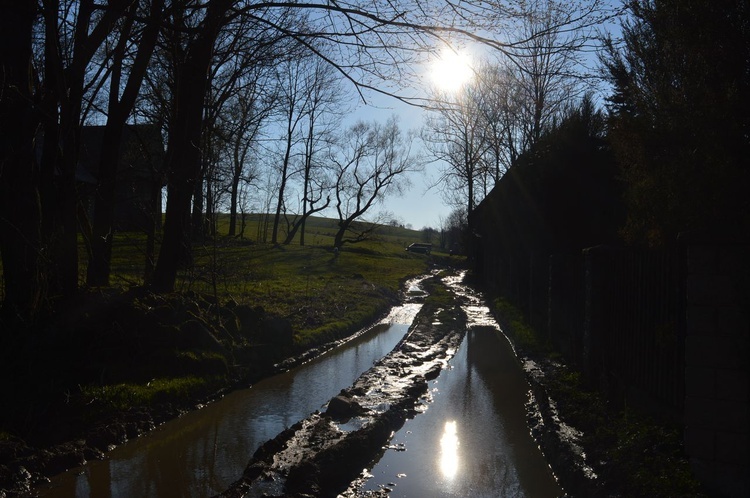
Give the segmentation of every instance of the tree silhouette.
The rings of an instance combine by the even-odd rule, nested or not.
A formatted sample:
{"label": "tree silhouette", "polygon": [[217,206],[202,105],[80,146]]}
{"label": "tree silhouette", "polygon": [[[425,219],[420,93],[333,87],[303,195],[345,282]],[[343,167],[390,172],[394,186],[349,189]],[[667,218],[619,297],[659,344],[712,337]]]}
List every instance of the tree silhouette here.
{"label": "tree silhouette", "polygon": [[611,111],[610,136],[627,184],[628,221],[624,233],[630,241],[655,246],[672,243],[680,231],[711,228],[748,233],[750,206],[747,193],[750,186],[747,159],[750,148],[750,44],[747,2],[682,2],[675,0],[655,1],[647,0],[629,2],[631,17],[623,26],[624,45],[621,49],[611,42],[604,61],[607,76],[615,88],[610,100]]}

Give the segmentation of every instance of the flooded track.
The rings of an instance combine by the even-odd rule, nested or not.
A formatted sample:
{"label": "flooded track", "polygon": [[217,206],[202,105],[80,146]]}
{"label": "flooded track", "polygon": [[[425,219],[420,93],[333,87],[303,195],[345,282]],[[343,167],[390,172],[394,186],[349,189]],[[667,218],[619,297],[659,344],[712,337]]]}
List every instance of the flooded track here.
{"label": "flooded track", "polygon": [[[395,496],[552,496],[563,494],[526,427],[524,406],[529,388],[511,348],[478,296],[459,284],[456,278],[446,282],[462,296],[470,328],[458,351],[436,380],[429,381],[429,393],[421,399],[419,413],[398,431],[377,464],[347,492],[350,496],[373,494]],[[219,401],[166,424],[147,435],[107,454],[107,459],[55,478],[47,489],[39,490],[43,496],[167,497],[172,496],[201,497],[219,494],[240,476],[256,448],[321,407],[394,348],[404,336],[421,305],[407,304],[394,309],[386,321],[329,353],[284,374],[264,380],[249,389],[234,392]]]}
{"label": "flooded track", "polygon": [[[261,444],[277,435],[281,431],[318,409],[386,354],[402,339],[422,304],[408,303],[393,309],[383,322],[318,358],[289,371],[264,380],[250,388],[233,392],[216,402],[167,423],[141,438],[129,442],[106,454],[105,461],[96,461],[53,478],[50,484],[35,490],[43,497],[109,497],[113,498],[148,497],[200,497],[213,496],[225,489],[241,475],[250,457]],[[415,283],[410,284],[413,292],[418,290]]]}
{"label": "flooded track", "polygon": [[524,406],[527,396],[522,371],[513,362],[511,347],[491,329],[477,328],[470,330],[448,368],[435,380],[430,382],[431,399],[425,412],[407,422],[395,435],[383,457],[369,472],[370,477],[359,489],[357,495],[368,491],[389,490],[389,496],[472,497],[555,497],[562,493],[541,453],[530,436],[526,423]]}
{"label": "flooded track", "polygon": [[479,297],[453,279],[450,284],[465,299],[469,330],[458,351],[437,379],[430,382],[430,395],[423,413],[408,421],[395,435],[380,460],[351,491],[351,495],[384,494],[393,497],[420,496],[443,497],[493,497],[506,496],[550,497],[562,495],[562,491],[528,430],[524,405],[528,399],[528,385],[510,344]]}

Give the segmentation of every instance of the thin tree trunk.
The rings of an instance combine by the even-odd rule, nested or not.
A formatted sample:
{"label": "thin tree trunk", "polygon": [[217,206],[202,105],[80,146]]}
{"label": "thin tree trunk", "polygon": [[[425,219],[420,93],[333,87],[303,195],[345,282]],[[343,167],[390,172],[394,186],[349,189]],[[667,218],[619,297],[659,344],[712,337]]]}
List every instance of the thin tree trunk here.
{"label": "thin tree trunk", "polygon": [[81,105],[72,104],[74,108],[63,114],[63,127],[61,173],[58,183],[58,210],[60,222],[59,230],[54,237],[53,260],[53,273],[57,277],[56,282],[57,290],[64,296],[69,296],[75,293],[78,287],[77,198],[76,180],[75,176],[80,147],[80,128],[77,116],[80,116]]}
{"label": "thin tree trunk", "polygon": [[230,236],[235,236],[236,229],[237,209],[238,198],[239,180],[239,176],[234,175],[232,179],[231,189],[230,196],[230,214],[228,234]]}
{"label": "thin tree trunk", "polygon": [[191,200],[201,169],[200,143],[202,134],[203,114],[203,105],[208,87],[208,74],[214,43],[224,20],[224,15],[232,4],[232,0],[214,0],[208,4],[204,27],[198,38],[191,45],[188,58],[177,67],[178,74],[176,92],[176,109],[168,142],[166,165],[168,177],[168,195],[162,243],[154,275],[153,288],[158,292],[170,292],[174,290],[180,255],[190,254],[190,247],[186,244]]}
{"label": "thin tree trunk", "polygon": [[121,145],[124,126],[124,120],[115,115],[110,114],[104,133],[99,164],[98,184],[94,202],[95,202],[92,239],[91,244],[92,254],[87,271],[87,284],[93,287],[109,285],[112,245],[114,234],[115,191],[117,170],[119,163]]}
{"label": "thin tree trunk", "polygon": [[236,140],[233,149],[233,165],[230,196],[230,215],[228,236],[235,236],[236,229],[237,211],[239,188],[242,170],[242,163],[239,152],[240,140]]}
{"label": "thin tree trunk", "polygon": [[291,150],[291,135],[288,139],[287,148],[282,168],[277,204],[274,219],[271,244],[277,244],[278,238],[278,231],[285,190],[287,179],[287,173]]}
{"label": "thin tree trunk", "polygon": [[[134,105],[155,46],[160,24],[152,22],[147,25],[141,38],[135,60],[120,100],[118,100],[123,58],[134,18],[129,16],[120,35],[114,61],[115,67],[111,76],[109,112],[102,142],[98,171],[99,183],[95,200],[93,235],[91,245],[92,252],[87,273],[87,285],[92,286],[109,286],[114,223],[116,182],[125,123]],[[151,20],[156,21],[162,10],[163,0],[152,0],[151,9]]]}
{"label": "thin tree trunk", "polygon": [[43,145],[40,168],[39,189],[42,218],[42,243],[46,246],[50,245],[53,237],[56,214],[56,199],[54,181],[54,177],[60,157],[59,150],[59,111],[57,94],[59,83],[58,72],[61,67],[57,45],[59,38],[59,32],[56,20],[60,2],[56,0],[44,0],[45,37],[44,54],[44,66],[45,76],[42,100]]}
{"label": "thin tree trunk", "polygon": [[200,172],[195,180],[195,185],[193,195],[193,199],[190,231],[190,239],[195,242],[202,243],[204,240],[205,231],[204,230],[204,215],[203,213],[205,200],[203,186],[204,180],[203,169],[201,166]]}

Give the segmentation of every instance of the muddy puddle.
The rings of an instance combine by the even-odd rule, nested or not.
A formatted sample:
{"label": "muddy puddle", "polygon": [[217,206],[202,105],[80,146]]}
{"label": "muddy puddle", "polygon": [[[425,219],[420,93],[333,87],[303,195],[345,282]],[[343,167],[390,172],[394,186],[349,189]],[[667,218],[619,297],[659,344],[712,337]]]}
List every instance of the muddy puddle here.
{"label": "muddy puddle", "polygon": [[[445,335],[443,346],[429,346],[425,340],[407,340],[421,331],[408,328],[423,305],[411,301],[394,309],[385,321],[319,358],[230,395],[198,411],[192,412],[108,453],[107,458],[55,478],[47,488],[38,490],[42,496],[162,497],[167,496],[203,497],[234,489],[234,496],[284,493],[286,484],[307,490],[308,469],[316,468],[321,474],[313,489],[338,489],[339,484],[325,488],[326,483],[336,481],[343,453],[360,458],[359,441],[377,441],[368,463],[353,465],[352,479],[365,468],[359,479],[343,493],[347,496],[558,496],[562,493],[546,461],[530,435],[525,410],[529,388],[511,346],[483,304],[481,297],[459,283],[461,277],[450,277],[444,281],[462,297],[461,333]],[[271,463],[263,467],[264,478],[242,488],[230,488],[244,472],[252,455],[286,432],[290,436],[269,454]],[[331,397],[348,390],[346,409],[363,410],[367,415],[333,423],[324,411]],[[376,428],[346,448],[330,451],[336,441],[369,426]],[[406,284],[407,295],[418,297],[423,292],[417,281]],[[321,446],[307,461],[299,460],[298,450]],[[378,423],[387,430],[378,436]],[[437,323],[426,324],[427,333]],[[378,414],[386,414],[384,426]]]}
{"label": "muddy puddle", "polygon": [[407,422],[395,435],[377,464],[367,472],[367,480],[355,491],[358,496],[370,491],[388,491],[389,496],[419,496],[492,497],[505,496],[554,497],[562,494],[547,463],[531,437],[526,422],[524,404],[528,397],[523,373],[516,363],[510,345],[491,328],[478,327],[470,329],[456,354],[437,379],[429,382],[429,399],[423,412]]}
{"label": "muddy puddle", "polygon": [[350,496],[377,495],[381,496],[484,497],[512,496],[545,497],[559,496],[563,493],[545,459],[530,434],[527,426],[525,404],[528,400],[529,387],[511,346],[479,296],[453,278],[445,280],[456,292],[463,296],[468,320],[468,332],[456,353],[436,379],[429,382],[429,394],[423,401],[422,413],[407,421],[394,436],[377,463],[346,493]]}
{"label": "muddy puddle", "polygon": [[[250,388],[233,392],[216,402],[167,423],[141,438],[129,442],[106,454],[105,460],[90,462],[85,466],[55,477],[48,485],[37,488],[36,492],[45,497],[166,497],[170,496],[191,497],[213,496],[224,490],[241,475],[250,457],[261,444],[321,407],[334,395],[352,383],[357,377],[390,351],[403,337],[422,305],[416,302],[408,302],[393,309],[381,323],[362,332],[346,343],[311,361],[289,371],[263,380]],[[408,295],[419,297],[422,293],[418,279],[407,284]]]}

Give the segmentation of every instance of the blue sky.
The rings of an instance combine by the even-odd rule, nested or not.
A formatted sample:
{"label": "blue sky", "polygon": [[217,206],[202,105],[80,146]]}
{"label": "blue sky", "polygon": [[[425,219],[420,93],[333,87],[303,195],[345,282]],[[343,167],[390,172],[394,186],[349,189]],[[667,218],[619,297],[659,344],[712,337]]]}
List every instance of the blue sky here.
{"label": "blue sky", "polygon": [[[402,196],[391,195],[385,201],[381,208],[393,213],[396,218],[415,229],[420,229],[426,226],[439,228],[441,216],[446,219],[452,208],[443,201],[441,194],[437,188],[429,189],[430,185],[439,174],[439,165],[430,162],[426,167],[424,172],[410,174],[411,185]],[[420,108],[408,105],[393,98],[382,96],[375,96],[371,98],[372,105],[362,106],[354,113],[353,118],[363,120],[384,122],[391,116],[395,114],[399,117],[399,123],[404,132],[411,129],[418,132],[423,124],[426,111]]]}

